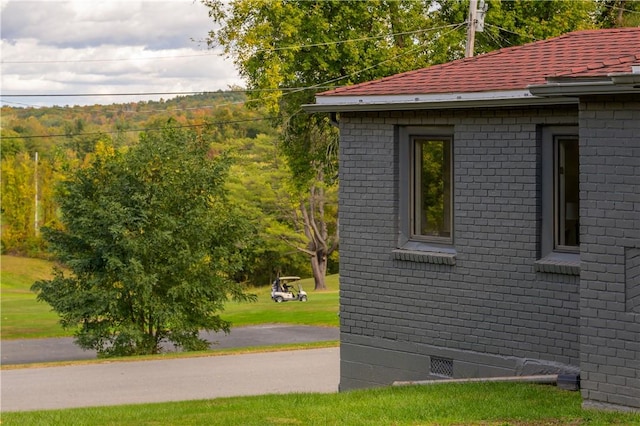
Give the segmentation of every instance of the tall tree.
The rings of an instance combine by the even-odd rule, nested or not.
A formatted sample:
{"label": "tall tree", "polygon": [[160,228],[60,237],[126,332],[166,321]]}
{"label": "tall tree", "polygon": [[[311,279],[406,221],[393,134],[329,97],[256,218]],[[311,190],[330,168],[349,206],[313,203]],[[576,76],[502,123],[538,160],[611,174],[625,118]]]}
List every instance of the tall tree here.
{"label": "tall tree", "polygon": [[[596,10],[596,2],[592,0],[567,1],[563,0],[533,1],[529,0],[486,0],[486,13],[484,31],[476,33],[475,53],[480,55],[500,48],[516,46],[557,36],[571,31],[595,28],[597,24],[593,18]],[[436,62],[445,62],[463,57],[467,35],[459,31],[449,34],[446,38],[435,40],[433,54]],[[439,0],[432,13],[433,19],[442,25],[458,23],[468,19],[469,3],[457,0]]]}
{"label": "tall tree", "polygon": [[44,251],[43,242],[38,233],[39,227],[43,225],[56,225],[58,221],[57,211],[58,206],[52,194],[55,183],[63,178],[63,168],[77,162],[72,152],[59,150],[54,156],[46,157],[38,156],[36,162],[36,155],[30,155],[25,151],[14,153],[9,153],[2,158],[0,178],[2,237],[1,239],[2,251],[33,256],[41,255]]}
{"label": "tall tree", "polygon": [[[283,127],[282,145],[302,200],[315,200],[318,187],[329,188],[337,183],[337,133],[327,116],[320,114],[306,114],[301,111],[301,104],[312,103],[316,92],[331,87],[370,80],[459,58],[464,56],[465,32],[469,3],[456,0],[379,0],[361,1],[323,0],[319,1],[299,0],[268,1],[264,0],[203,0],[218,29],[210,32],[208,42],[211,47],[222,46],[226,54],[231,57],[248,84],[250,105],[265,105],[275,117],[274,124]],[[576,2],[556,1],[534,2],[519,0],[509,1],[489,0],[489,10],[486,22],[492,25],[484,37],[479,37],[478,53],[522,43],[552,36],[573,30],[593,26],[594,1]],[[315,231],[307,234],[307,244],[300,248],[319,261],[320,267],[312,262],[317,288],[323,288],[322,263],[338,240],[337,232],[326,237],[330,244],[321,244],[323,230],[332,228],[321,221],[327,217],[319,210],[323,204],[307,201],[299,205],[301,216],[309,219],[303,229]]]}
{"label": "tall tree", "polygon": [[1,208],[2,230],[2,252],[25,252],[35,239],[35,228],[34,224],[35,210],[34,202],[36,193],[35,188],[35,160],[25,152],[16,155],[10,156],[1,160]]}
{"label": "tall tree", "polygon": [[597,0],[597,9],[596,20],[602,27],[606,28],[640,26],[640,2],[633,0]]}
{"label": "tall tree", "polygon": [[253,138],[227,139],[221,146],[234,147],[231,153],[235,163],[231,166],[228,184],[231,199],[235,200],[246,214],[250,215],[254,222],[259,224],[259,232],[249,270],[245,271],[245,278],[257,284],[271,283],[278,274],[309,276],[311,272],[309,261],[287,243],[295,240],[300,234],[295,232],[297,223],[290,213],[296,209],[291,204],[291,189],[288,184],[289,174],[284,160],[277,147],[278,139],[274,129],[267,134],[260,134]]}
{"label": "tall tree", "polygon": [[[299,229],[307,241],[297,248],[310,256],[316,289],[325,289],[324,277],[327,259],[338,243],[336,218],[329,216],[324,208],[326,199],[318,189],[335,187],[337,180],[337,131],[323,114],[310,116],[301,111],[300,105],[312,102],[317,88],[360,81],[424,65],[423,55],[413,54],[424,50],[421,44],[435,33],[426,31],[428,4],[414,1],[285,1],[277,2],[241,0],[229,3],[213,0],[204,2],[210,9],[210,16],[221,25],[220,31],[210,33],[210,46],[222,45],[235,62],[250,87],[249,105],[264,105],[275,118],[274,124],[283,128],[282,147],[287,157],[298,196],[297,215],[304,223]],[[284,91],[296,87],[308,88],[304,90]]]}
{"label": "tall tree", "polygon": [[126,355],[160,352],[162,341],[169,341],[187,350],[203,349],[207,344],[198,334],[201,329],[229,331],[230,324],[218,315],[227,300],[251,300],[240,285],[229,278],[243,265],[243,249],[251,243],[251,227],[238,209],[228,202],[224,186],[229,164],[225,156],[213,156],[206,141],[193,133],[168,127],[164,131],[144,133],[139,144],[122,154],[105,144],[97,144],[94,162],[62,183],[59,199],[64,227],[60,229],[45,229],[45,236],[57,257],[72,272],[68,275],[57,269],[53,279],[36,282],[32,287],[38,294],[38,299],[49,303],[60,316],[63,327],[76,328],[76,341],[81,347],[95,349],[102,355]]}

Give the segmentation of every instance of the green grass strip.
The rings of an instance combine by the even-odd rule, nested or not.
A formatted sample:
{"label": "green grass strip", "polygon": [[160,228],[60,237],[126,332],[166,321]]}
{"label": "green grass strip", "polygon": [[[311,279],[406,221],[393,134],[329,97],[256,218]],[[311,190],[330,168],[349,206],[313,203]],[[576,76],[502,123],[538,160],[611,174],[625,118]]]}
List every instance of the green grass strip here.
{"label": "green grass strip", "polygon": [[383,388],[330,394],[299,394],[274,395],[154,404],[8,413],[3,414],[2,425],[248,425],[488,425],[513,426],[536,425],[640,425],[640,414],[583,410],[579,393],[560,390],[552,386],[506,383],[468,383]]}

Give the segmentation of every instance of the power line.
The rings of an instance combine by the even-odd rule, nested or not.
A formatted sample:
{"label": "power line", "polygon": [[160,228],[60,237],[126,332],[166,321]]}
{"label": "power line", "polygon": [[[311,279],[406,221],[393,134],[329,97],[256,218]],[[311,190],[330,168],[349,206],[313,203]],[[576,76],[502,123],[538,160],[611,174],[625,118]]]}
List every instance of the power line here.
{"label": "power line", "polygon": [[627,9],[623,7],[612,5],[605,3],[603,3],[603,6],[610,9],[617,10],[625,12],[640,14],[640,11],[637,10]]}
{"label": "power line", "polygon": [[24,106],[29,107],[38,107],[35,105],[29,104],[18,102],[6,101],[2,101],[8,104],[12,104]]}
{"label": "power line", "polygon": [[[384,60],[373,65],[346,75],[325,81],[316,85],[314,85],[292,90],[284,94],[283,96],[288,96],[286,95],[297,93],[304,90],[331,89],[335,87],[334,85],[330,86],[326,86],[327,84],[331,84],[360,74],[367,71],[375,68],[383,64],[397,59],[403,56],[414,53],[425,46],[417,45],[416,46],[398,54],[391,58]],[[459,24],[455,24],[451,30],[441,35],[444,36],[453,32],[464,26],[466,23],[464,22]],[[246,102],[255,102],[258,100],[250,100]],[[447,28],[452,26],[448,24]],[[273,89],[279,91],[282,89]],[[300,112],[298,110],[294,115]]]}
{"label": "power line", "polygon": [[451,24],[427,29],[422,29],[404,32],[395,33],[387,35],[386,34],[378,36],[364,37],[359,38],[312,44],[304,45],[296,45],[273,48],[258,49],[256,52],[270,52],[286,50],[300,49],[312,47],[322,47],[352,42],[373,40],[399,36],[415,34],[443,29],[455,26],[459,24]]}
{"label": "power line", "polygon": [[136,132],[141,132],[158,131],[166,129],[197,128],[202,127],[232,124],[236,124],[240,123],[261,121],[273,119],[273,117],[258,117],[258,118],[222,121],[216,122],[195,124],[174,126],[169,126],[158,128],[145,128],[129,129],[113,131],[104,131],[88,132],[73,134],[61,134],[39,135],[17,136],[3,136],[3,139],[36,139],[58,137],[64,137],[87,136],[95,135],[114,134]]}
{"label": "power line", "polygon": [[[36,97],[88,97],[147,96],[190,95],[220,93],[262,93],[275,92],[287,94],[292,93],[296,93],[306,90],[330,90],[336,86],[325,86],[329,83],[334,83],[374,68],[384,63],[406,54],[406,52],[391,59],[384,61],[362,70],[315,85],[308,87],[289,88],[228,90],[224,92],[218,90],[213,92],[201,91],[165,92],[148,92],[126,93],[98,93],[92,94],[88,93],[72,94],[0,94],[0,99],[5,98]],[[391,34],[391,36],[400,35],[415,34],[430,31],[435,31],[447,28],[453,29],[445,34],[452,32],[460,28],[463,24],[451,24],[430,28]],[[376,37],[364,37],[355,39],[343,40],[318,44],[293,46],[284,47],[280,49],[289,49],[337,44],[355,41],[374,39],[387,37],[390,35],[384,35]],[[126,113],[148,113],[154,111],[123,111]],[[234,104],[258,101],[254,99],[243,102],[234,102]],[[412,52],[418,49],[416,48],[409,51]],[[217,105],[215,107],[225,106],[223,105]]]}
{"label": "power line", "polygon": [[[216,94],[258,92],[285,92],[283,96],[300,92],[306,90],[331,89],[335,87],[334,85],[328,86],[327,85],[358,75],[386,63],[415,52],[425,46],[417,45],[414,48],[404,51],[393,57],[352,73],[309,86],[296,88],[253,89],[232,90],[228,91],[205,92],[201,91],[193,92],[152,92],[152,94],[207,94],[211,93]],[[81,133],[73,135],[62,134],[54,135],[39,135],[16,137],[5,137],[8,139],[16,139],[20,138],[25,139],[53,137],[63,137],[102,134],[116,134],[122,132],[137,132],[159,130],[152,128],[150,129],[130,129],[119,131],[107,132],[97,132]],[[199,127],[213,125],[230,124],[244,122],[268,120],[274,119],[276,117],[263,117],[259,118],[212,123],[208,123],[189,125],[170,127],[168,128],[178,128]],[[464,22],[459,24],[445,26],[440,28],[452,28],[440,36],[444,36],[458,30],[467,23]],[[253,102],[259,101],[257,99],[218,105],[216,107]],[[93,96],[89,94],[80,94],[76,96]],[[164,112],[172,112],[168,110],[161,110]],[[138,112],[152,112],[150,111],[135,111]],[[196,107],[193,109],[200,109],[203,107]],[[53,96],[66,96],[58,94]],[[120,94],[130,96],[133,94]],[[9,95],[17,97],[19,95]]]}
{"label": "power line", "polygon": [[0,97],[70,97],[91,97],[114,96],[146,96],[169,95],[190,95],[207,93],[211,93],[213,92],[191,91],[182,91],[180,92],[142,92],[120,93],[88,93],[66,94],[62,93],[50,94],[0,94]]}
{"label": "power line", "polygon": [[0,64],[45,64],[62,63],[107,62],[119,62],[137,60],[135,61],[144,60],[158,60],[171,59],[195,57],[212,56],[221,56],[221,53],[204,53],[202,54],[180,55],[145,57],[123,58],[99,59],[85,59],[63,60],[43,60],[5,61],[7,60],[0,61]]}
{"label": "power line", "polygon": [[[249,90],[245,89],[241,90],[233,90],[229,92],[244,93],[252,91],[253,92],[280,92],[285,91],[284,96],[306,90],[329,89],[334,88],[334,86],[326,86],[326,84],[333,83],[359,74],[374,68],[382,64],[414,52],[424,46],[417,46],[386,60],[361,70],[311,86],[296,88],[283,88],[269,89]],[[33,135],[27,136],[11,136],[3,137],[6,139],[30,139],[54,137],[62,137],[81,136],[105,134],[116,134],[124,132],[137,132],[161,130],[157,128],[141,129],[131,129],[116,131],[89,132],[74,134]],[[260,121],[273,119],[276,117],[260,117],[260,118],[241,120],[178,126],[172,126],[168,128],[188,128],[239,123],[243,122]],[[153,94],[174,94],[178,93],[187,94],[201,94],[209,92],[197,91],[199,92],[168,92],[164,93],[158,92],[153,92]],[[240,104],[258,101],[256,100],[247,100],[249,101],[235,102],[230,104]],[[455,28],[450,31],[451,33],[465,24],[460,24]],[[211,93],[220,94],[224,94],[228,92],[216,91]],[[216,107],[228,106],[229,104],[216,105]],[[65,96],[63,95],[50,95],[53,96]],[[86,94],[81,96],[92,96]],[[8,95],[17,97],[19,95]],[[121,94],[124,95],[132,95],[130,94]]]}
{"label": "power line", "polygon": [[[340,77],[323,82],[309,87],[314,89],[319,88],[323,88],[323,86],[330,83],[334,83],[343,79],[358,75],[362,73],[375,68],[383,64],[415,52],[419,50],[425,46],[420,45],[416,45],[414,48],[404,51],[393,57],[380,62],[371,66],[352,73],[345,76]],[[457,24],[449,31],[440,36],[444,36],[453,32],[467,24],[464,21],[463,23]]]}
{"label": "power line", "polygon": [[[328,42],[302,45],[294,45],[270,48],[256,49],[255,52],[274,52],[288,50],[293,50],[316,47],[323,47],[347,43],[372,40],[398,36],[415,34],[443,29],[457,25],[456,23],[443,26],[397,33],[374,36],[340,40]],[[196,57],[211,56],[222,56],[222,53],[205,53],[201,54],[164,56],[147,57],[125,58],[99,59],[85,59],[63,60],[29,60],[21,61],[1,60],[0,64],[45,64],[62,63],[107,62],[118,62],[134,60],[145,60],[170,59]]]}
{"label": "power line", "polygon": [[[206,95],[217,94],[236,93],[259,92],[274,92],[307,90],[310,87],[295,87],[291,88],[259,89],[232,89],[223,91],[219,90],[213,91],[190,91],[168,92],[140,92],[118,93],[84,93],[68,94],[64,93],[46,94],[0,94],[0,98],[8,97],[12,98],[25,97],[77,97],[130,96],[147,96],[170,95],[178,96],[179,95]],[[317,87],[329,89],[333,88],[328,86],[326,87]]]}
{"label": "power line", "polygon": [[505,46],[503,44],[504,39],[500,40],[500,36],[498,34],[498,37],[494,36],[490,31],[484,31],[483,33],[486,37],[494,42],[495,44],[501,48],[504,48]]}
{"label": "power line", "polygon": [[526,34],[520,33],[515,32],[499,26],[488,23],[485,23],[487,26],[496,28],[502,31],[513,34],[518,36],[523,37],[529,38],[534,41],[539,41],[535,37],[530,34]]}

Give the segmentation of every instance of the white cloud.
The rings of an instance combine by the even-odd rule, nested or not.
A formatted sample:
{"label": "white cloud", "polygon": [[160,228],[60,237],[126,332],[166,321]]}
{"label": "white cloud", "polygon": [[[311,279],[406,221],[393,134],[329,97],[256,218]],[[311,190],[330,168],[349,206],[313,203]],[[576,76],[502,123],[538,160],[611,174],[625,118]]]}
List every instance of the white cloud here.
{"label": "white cloud", "polygon": [[[213,91],[243,84],[231,61],[223,58],[207,48],[202,41],[213,27],[206,8],[201,3],[188,0],[142,1],[82,1],[28,1],[4,0],[2,4],[2,41],[0,45],[2,60],[2,94],[51,94],[169,92],[188,91]],[[74,98],[69,102],[61,102],[59,98],[20,98],[2,97],[3,103],[14,101],[29,104],[83,104],[125,102],[142,98]],[[154,99],[171,97],[165,95],[145,98]]]}

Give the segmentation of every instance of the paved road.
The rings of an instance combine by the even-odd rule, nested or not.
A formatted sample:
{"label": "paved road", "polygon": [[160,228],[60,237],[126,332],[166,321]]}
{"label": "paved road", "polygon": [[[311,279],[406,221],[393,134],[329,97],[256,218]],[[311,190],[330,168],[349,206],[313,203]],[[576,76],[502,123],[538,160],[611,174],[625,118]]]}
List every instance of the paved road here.
{"label": "paved road", "polygon": [[339,379],[339,348],[333,348],[218,356],[164,360],[103,363],[56,367],[12,369],[0,371],[2,412],[129,404],[218,398],[222,397],[295,392],[315,392],[328,393],[337,392]]}
{"label": "paved road", "polygon": [[[133,361],[51,367],[8,369],[0,371],[2,411],[16,411],[173,401],[274,393],[307,392],[337,392],[339,379],[339,348],[319,349],[148,361]],[[221,333],[206,335],[213,348],[242,347],[338,340],[340,332],[335,328],[276,325],[235,328],[228,336]],[[94,351],[83,351],[73,344],[72,339],[38,339],[2,342],[2,364],[24,364],[40,362],[91,359],[97,357]]]}
{"label": "paved road", "polygon": [[[280,325],[272,324],[248,327],[232,328],[231,333],[227,335],[223,333],[202,333],[201,336],[212,343],[211,348],[216,349],[240,347],[263,346],[278,344],[300,343],[339,340],[339,328]],[[34,363],[53,361],[68,361],[73,360],[96,359],[96,351],[84,351],[75,345],[72,338],[48,339],[9,340],[1,342],[1,361],[3,365]]]}

